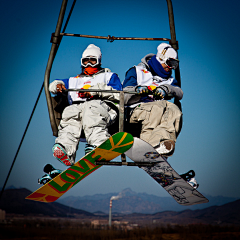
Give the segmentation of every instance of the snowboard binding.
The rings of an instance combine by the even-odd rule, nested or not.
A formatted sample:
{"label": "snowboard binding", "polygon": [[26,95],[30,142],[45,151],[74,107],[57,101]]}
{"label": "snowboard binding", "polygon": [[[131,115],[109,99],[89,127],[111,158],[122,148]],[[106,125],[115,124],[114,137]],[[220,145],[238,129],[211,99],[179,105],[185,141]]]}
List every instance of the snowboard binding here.
{"label": "snowboard binding", "polygon": [[187,182],[195,189],[197,189],[199,186],[198,182],[197,184],[195,177],[194,179],[195,175],[195,172],[192,170],[188,171],[187,173],[179,175],[182,177],[180,178],[182,178]]}
{"label": "snowboard binding", "polygon": [[43,171],[46,173],[42,178],[38,179],[38,183],[41,184],[45,185],[46,183],[50,181],[62,172],[63,171],[55,168],[50,164],[46,164],[44,167]]}
{"label": "snowboard binding", "polygon": [[195,176],[195,172],[193,170],[189,170],[188,172],[184,174],[180,174],[181,178],[182,178],[186,181],[189,182],[191,178],[194,178]]}
{"label": "snowboard binding", "polygon": [[49,174],[52,179],[54,178],[62,172],[63,171],[55,168],[50,164],[46,164],[44,167],[43,171],[48,174]]}

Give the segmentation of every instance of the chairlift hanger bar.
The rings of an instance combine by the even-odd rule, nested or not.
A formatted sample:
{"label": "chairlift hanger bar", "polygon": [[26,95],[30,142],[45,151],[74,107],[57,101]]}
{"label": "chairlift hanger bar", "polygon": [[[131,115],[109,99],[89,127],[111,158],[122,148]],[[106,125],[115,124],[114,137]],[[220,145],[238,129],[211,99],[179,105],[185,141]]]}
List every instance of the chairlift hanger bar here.
{"label": "chairlift hanger bar", "polygon": [[136,94],[136,92],[132,91],[126,91],[114,90],[110,90],[94,89],[81,89],[73,88],[71,89],[67,89],[63,91],[67,92],[71,91],[86,92],[103,92],[116,93],[120,93],[120,92],[132,94]]}

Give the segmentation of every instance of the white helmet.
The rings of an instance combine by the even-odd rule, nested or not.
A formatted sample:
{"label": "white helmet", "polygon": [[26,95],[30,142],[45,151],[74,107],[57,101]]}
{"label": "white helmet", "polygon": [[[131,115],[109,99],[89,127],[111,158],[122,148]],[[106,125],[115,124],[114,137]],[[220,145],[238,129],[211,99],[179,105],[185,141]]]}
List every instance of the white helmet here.
{"label": "white helmet", "polygon": [[172,68],[176,69],[178,65],[179,60],[177,58],[177,53],[172,47],[172,46],[166,43],[161,43],[157,48],[158,51],[156,55],[157,60],[162,64],[163,63],[170,65],[169,62],[171,62],[172,66],[169,67]]}
{"label": "white helmet", "polygon": [[[90,44],[85,50],[82,55],[81,61],[81,65],[84,67],[90,66],[94,67],[100,64],[101,64],[101,56],[102,56],[100,48],[94,45],[95,44]],[[91,58],[89,57],[97,59],[96,60],[96,64],[92,64],[90,61],[85,65],[83,62],[84,59],[89,58]]]}

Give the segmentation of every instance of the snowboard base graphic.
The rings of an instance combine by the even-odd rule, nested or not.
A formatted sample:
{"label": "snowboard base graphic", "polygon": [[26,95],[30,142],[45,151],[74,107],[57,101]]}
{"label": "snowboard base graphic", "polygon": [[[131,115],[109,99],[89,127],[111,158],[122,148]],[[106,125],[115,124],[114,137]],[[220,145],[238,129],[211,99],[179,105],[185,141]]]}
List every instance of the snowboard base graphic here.
{"label": "snowboard base graphic", "polygon": [[141,162],[156,162],[155,166],[149,167],[142,166],[141,168],[146,172],[164,188],[179,204],[187,206],[196,204],[207,203],[208,199],[206,198],[181,177],[171,166],[166,160],[166,159],[159,154],[151,145],[144,141],[138,138],[134,138],[134,143],[131,149],[130,149],[125,153],[131,160]]}
{"label": "snowboard base graphic", "polygon": [[98,147],[86,155],[66,170],[61,173],[53,179],[31,194],[25,198],[26,199],[43,202],[54,202],[71,188],[84,178],[93,172],[97,169],[101,167],[101,165],[96,165],[95,161],[109,161],[115,158],[130,149],[133,143],[133,139],[132,135],[124,132],[118,132],[112,136]]}

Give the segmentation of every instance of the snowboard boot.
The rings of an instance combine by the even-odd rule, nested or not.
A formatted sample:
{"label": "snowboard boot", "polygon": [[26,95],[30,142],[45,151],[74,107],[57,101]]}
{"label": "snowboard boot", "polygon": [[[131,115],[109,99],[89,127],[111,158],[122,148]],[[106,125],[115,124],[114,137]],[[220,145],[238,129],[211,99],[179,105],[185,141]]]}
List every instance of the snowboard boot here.
{"label": "snowboard boot", "polygon": [[156,148],[155,146],[155,149],[160,155],[168,157],[173,155],[175,148],[175,142],[172,140],[165,140],[161,142],[160,143]]}
{"label": "snowboard boot", "polygon": [[188,182],[190,179],[195,177],[195,172],[193,170],[189,170],[188,172],[184,174],[180,174],[181,178],[182,178],[186,181]]}
{"label": "snowboard boot", "polygon": [[74,164],[74,160],[70,159],[72,158],[68,156],[63,146],[62,145],[57,143],[58,144],[54,144],[53,149],[52,147],[53,155],[54,157],[62,163],[66,165],[66,166],[70,166]]}
{"label": "snowboard boot", "polygon": [[98,146],[87,144],[86,143],[85,150],[85,155],[86,155],[97,147]]}

